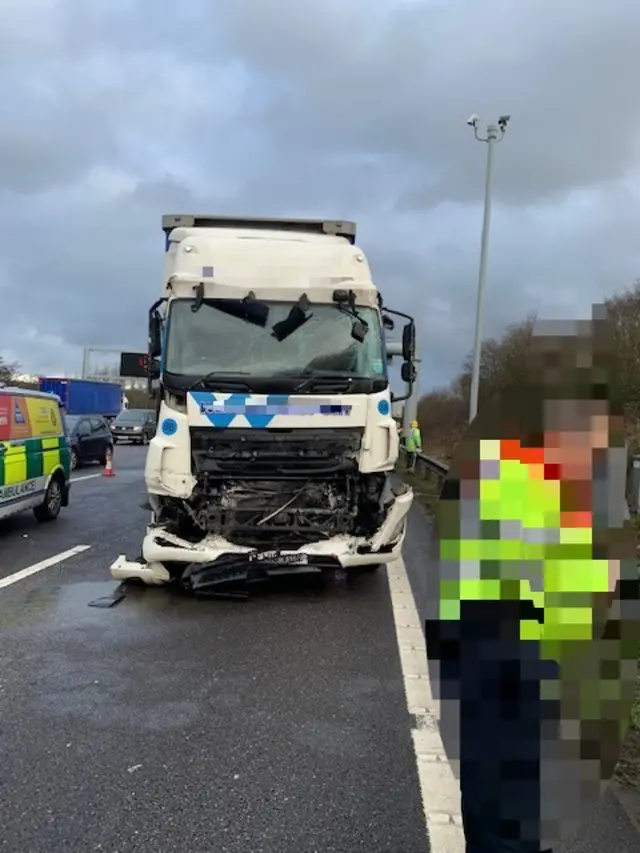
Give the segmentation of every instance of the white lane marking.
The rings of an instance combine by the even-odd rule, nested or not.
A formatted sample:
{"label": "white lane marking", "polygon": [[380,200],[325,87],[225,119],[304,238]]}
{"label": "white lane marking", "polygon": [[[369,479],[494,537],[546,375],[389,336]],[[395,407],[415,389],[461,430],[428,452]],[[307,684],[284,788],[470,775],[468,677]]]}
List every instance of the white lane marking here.
{"label": "white lane marking", "polygon": [[436,719],[436,710],[430,687],[423,630],[403,559],[400,558],[387,566],[391,601],[408,711],[416,717],[416,726],[411,733],[413,742],[423,808],[429,840],[425,847],[433,853],[464,853],[465,843],[461,822],[459,785],[446,758]]}
{"label": "white lane marking", "polygon": [[74,547],[18,571],[4,578],[0,578],[0,588],[4,588],[30,576],[60,563],[72,557],[88,550],[92,546],[86,545],[79,545]]}
{"label": "white lane marking", "polygon": [[[103,477],[103,472],[85,475],[76,477],[72,477],[70,480],[71,483],[82,481],[100,477]],[[144,474],[144,469],[126,469],[125,472],[126,474],[133,473],[137,475]]]}

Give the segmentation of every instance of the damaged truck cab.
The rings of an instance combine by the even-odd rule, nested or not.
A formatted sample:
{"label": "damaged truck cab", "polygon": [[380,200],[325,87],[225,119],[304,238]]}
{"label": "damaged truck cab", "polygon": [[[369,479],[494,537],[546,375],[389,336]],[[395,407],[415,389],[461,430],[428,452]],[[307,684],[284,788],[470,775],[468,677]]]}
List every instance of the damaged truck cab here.
{"label": "damaged truck cab", "polygon": [[400,445],[392,412],[385,331],[394,327],[390,314],[404,318],[402,379],[411,387],[415,377],[415,327],[411,317],[385,308],[364,254],[355,244],[355,223],[334,221],[257,219],[191,215],[163,216],[166,246],[163,294],[149,311],[149,383],[158,397],[158,429],[148,448],[145,475],[151,518],[143,541],[141,560],[119,557],[110,569],[116,580],[139,579],[151,584],[177,581],[195,592],[214,592],[224,584],[286,572],[372,567],[394,560],[400,553],[413,494],[409,487],[391,480]]}

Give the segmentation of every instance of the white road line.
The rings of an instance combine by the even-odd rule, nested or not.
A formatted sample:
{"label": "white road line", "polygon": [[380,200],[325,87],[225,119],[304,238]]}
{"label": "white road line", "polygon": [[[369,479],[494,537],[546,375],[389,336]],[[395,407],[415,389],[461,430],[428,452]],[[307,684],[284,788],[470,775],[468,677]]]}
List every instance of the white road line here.
{"label": "white road line", "polygon": [[465,843],[461,822],[459,785],[446,758],[435,715],[435,708],[430,688],[424,635],[404,562],[401,558],[388,565],[388,580],[408,711],[416,717],[416,727],[411,731],[414,748],[422,802],[429,839],[424,847],[433,853],[464,853]]}
{"label": "white road line", "polygon": [[95,474],[84,475],[77,477],[73,477],[69,480],[72,483],[104,476],[100,473],[93,473]]}
{"label": "white road line", "polygon": [[0,578],[0,588],[7,587],[19,581],[62,562],[91,548],[91,546],[87,545],[79,545],[74,547],[18,571],[4,578]]}

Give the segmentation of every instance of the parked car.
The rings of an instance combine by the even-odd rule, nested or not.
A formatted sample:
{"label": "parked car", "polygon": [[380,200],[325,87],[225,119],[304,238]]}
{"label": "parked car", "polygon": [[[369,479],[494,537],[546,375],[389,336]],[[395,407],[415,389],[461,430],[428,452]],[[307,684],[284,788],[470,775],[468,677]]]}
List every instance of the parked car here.
{"label": "parked car", "polygon": [[112,454],[114,444],[108,422],[104,417],[95,416],[66,415],[68,441],[71,449],[71,469],[75,469],[78,465],[90,462],[99,462],[103,465],[106,464],[106,457],[108,452]]}
{"label": "parked car", "polygon": [[147,445],[155,435],[156,429],[156,419],[155,414],[152,410],[140,409],[127,409],[122,411],[111,424],[111,432],[114,444],[120,441],[129,441],[133,443]]}

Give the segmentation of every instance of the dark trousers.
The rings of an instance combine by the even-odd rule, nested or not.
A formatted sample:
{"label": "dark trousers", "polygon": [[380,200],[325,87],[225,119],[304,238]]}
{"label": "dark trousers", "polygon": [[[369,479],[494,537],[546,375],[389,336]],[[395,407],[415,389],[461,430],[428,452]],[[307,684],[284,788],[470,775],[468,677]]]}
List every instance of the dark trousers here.
{"label": "dark trousers", "polygon": [[[538,643],[519,640],[519,602],[463,602],[460,622],[426,622],[427,653],[431,663],[437,660],[440,668],[440,683],[436,690],[442,701],[445,715],[448,703],[459,702],[459,747],[462,817],[466,840],[466,853],[548,853],[541,847],[540,812],[540,750],[543,719],[551,720],[559,714],[555,704],[540,699],[540,684],[543,678],[557,678],[557,666],[551,662],[540,660]],[[457,749],[449,743],[449,753]]]}

